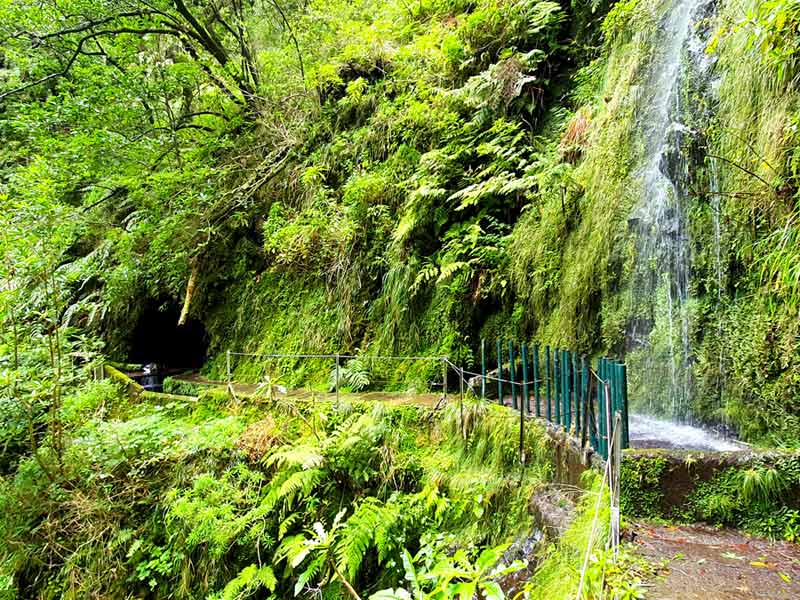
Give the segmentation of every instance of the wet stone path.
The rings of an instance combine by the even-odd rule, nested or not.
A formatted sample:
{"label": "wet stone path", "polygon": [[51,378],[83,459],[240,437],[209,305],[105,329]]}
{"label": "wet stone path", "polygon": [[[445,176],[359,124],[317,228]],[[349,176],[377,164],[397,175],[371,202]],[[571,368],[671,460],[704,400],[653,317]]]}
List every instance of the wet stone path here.
{"label": "wet stone path", "polygon": [[666,573],[655,581],[648,582],[646,598],[652,600],[747,600],[752,599],[787,600],[800,598],[800,546],[785,542],[775,542],[747,536],[739,532],[697,525],[687,526],[657,526],[646,524],[636,524],[631,528],[634,535],[634,543],[640,555],[655,562],[669,559]]}

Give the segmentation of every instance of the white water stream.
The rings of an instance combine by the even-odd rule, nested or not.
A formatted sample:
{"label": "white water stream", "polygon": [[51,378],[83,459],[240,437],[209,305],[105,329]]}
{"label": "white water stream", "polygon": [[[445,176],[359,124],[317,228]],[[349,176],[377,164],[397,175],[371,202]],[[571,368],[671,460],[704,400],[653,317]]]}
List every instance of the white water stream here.
{"label": "white water stream", "polygon": [[719,436],[701,428],[639,414],[631,414],[629,418],[630,438],[632,447],[647,448],[668,448],[713,451],[739,451],[747,449],[745,445]]}
{"label": "white water stream", "polygon": [[[636,239],[636,257],[631,297],[632,315],[627,333],[628,345],[635,371],[632,375],[632,396],[647,400],[638,408],[679,421],[690,419],[693,393],[691,333],[693,304],[691,275],[692,253],[688,214],[692,164],[687,152],[698,133],[687,123],[687,115],[696,122],[708,108],[693,105],[690,90],[712,90],[713,58],[706,53],[708,31],[699,25],[713,10],[713,0],[672,0],[661,21],[647,75],[643,81],[637,128],[644,149],[637,172],[643,195],[630,220]],[[715,210],[715,228],[719,227],[718,210]],[[720,238],[718,229],[713,237],[718,245]]]}

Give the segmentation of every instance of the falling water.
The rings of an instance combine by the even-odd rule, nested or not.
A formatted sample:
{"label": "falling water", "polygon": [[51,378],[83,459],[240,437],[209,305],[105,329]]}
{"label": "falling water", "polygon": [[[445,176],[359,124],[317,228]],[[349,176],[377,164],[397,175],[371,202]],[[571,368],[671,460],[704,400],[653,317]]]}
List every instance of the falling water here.
{"label": "falling water", "polygon": [[709,87],[713,62],[705,52],[708,31],[700,25],[713,9],[712,0],[673,0],[661,22],[644,88],[637,124],[644,150],[638,172],[643,196],[630,221],[637,242],[632,291],[632,316],[628,330],[629,361],[637,370],[632,379],[636,396],[646,399],[651,412],[682,420],[691,418],[690,407],[693,386],[691,368],[692,357],[691,340],[692,303],[691,274],[691,244],[688,217],[689,195],[694,166],[690,150],[697,142],[696,117],[707,109],[692,104],[697,96],[692,93]]}

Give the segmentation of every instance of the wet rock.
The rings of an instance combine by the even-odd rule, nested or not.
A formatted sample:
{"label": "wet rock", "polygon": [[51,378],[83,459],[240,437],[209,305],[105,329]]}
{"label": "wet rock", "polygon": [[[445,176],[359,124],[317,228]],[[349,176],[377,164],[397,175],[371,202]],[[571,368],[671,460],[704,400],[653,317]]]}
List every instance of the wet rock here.
{"label": "wet rock", "polygon": [[531,534],[515,540],[504,553],[502,559],[502,564],[509,565],[515,561],[521,561],[525,563],[525,568],[498,578],[497,582],[504,592],[507,598],[513,598],[524,589],[524,585],[533,575],[538,565],[537,554],[544,539],[543,533],[539,530],[534,530]]}
{"label": "wet rock", "polygon": [[529,509],[547,537],[551,539],[556,539],[566,531],[574,520],[576,513],[576,505],[572,497],[562,489],[551,486],[538,490],[531,498]]}

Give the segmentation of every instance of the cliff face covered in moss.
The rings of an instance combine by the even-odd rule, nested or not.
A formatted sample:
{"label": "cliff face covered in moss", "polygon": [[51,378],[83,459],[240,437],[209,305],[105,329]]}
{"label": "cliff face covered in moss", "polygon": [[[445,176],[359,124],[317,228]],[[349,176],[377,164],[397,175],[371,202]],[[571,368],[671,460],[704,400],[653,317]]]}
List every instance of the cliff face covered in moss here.
{"label": "cliff face covered in moss", "polygon": [[[196,3],[115,10],[113,6],[36,10],[12,3],[2,9],[1,129],[6,149],[2,164],[4,272],[3,313],[27,344],[22,362],[43,360],[36,347],[56,324],[77,352],[102,352],[124,360],[146,315],[161,310],[205,329],[209,340],[207,374],[223,373],[225,351],[443,355],[474,366],[480,338],[534,339],[592,354],[606,352],[627,356],[634,399],[652,411],[727,423],[747,438],[797,442],[798,394],[797,139],[797,2],[693,2],[634,0],[613,3],[504,0],[351,3],[329,1],[260,5]],[[652,223],[642,213],[659,188],[648,186],[655,104],[667,94],[664,134],[674,152],[664,167],[673,188]],[[424,381],[431,374],[412,364],[387,376],[405,382]],[[325,379],[329,368],[297,365],[297,379]],[[259,375],[260,364],[241,360],[233,366],[242,377]],[[662,32],[683,22],[684,45]]]}
{"label": "cliff face covered in moss", "polygon": [[[520,3],[450,6],[411,34],[388,28],[382,53],[355,70],[346,52],[325,66],[339,90],[323,96],[321,120],[325,128],[297,177],[305,203],[281,195],[262,224],[268,275],[258,282],[238,280],[227,293],[258,313],[222,301],[211,310],[213,327],[237,333],[220,345],[258,351],[359,349],[368,353],[444,354],[475,362],[479,340],[505,336],[538,340],[590,352],[626,354],[632,376],[632,397],[646,410],[725,423],[748,437],[792,438],[797,416],[797,320],[794,249],[797,96],[793,69],[792,6],[742,3],[622,2],[611,7]],[[648,201],[661,192],[678,198],[647,222]],[[667,148],[651,148],[661,99]],[[298,320],[313,326],[317,339],[294,335]],[[665,182],[647,183],[648,163],[653,159]],[[676,141],[676,125],[687,131]]]}

